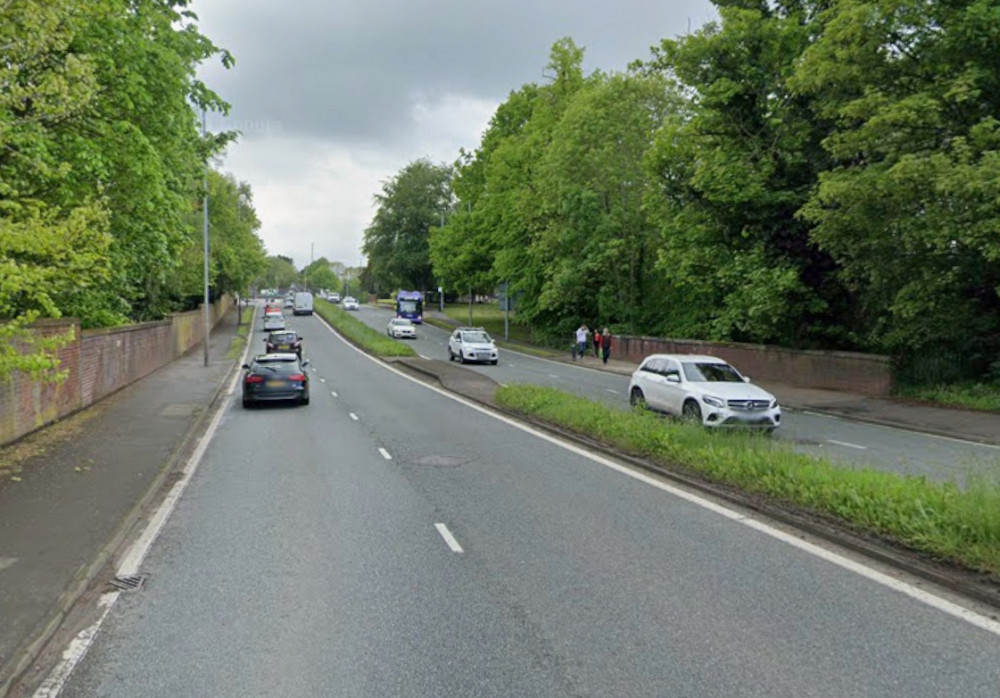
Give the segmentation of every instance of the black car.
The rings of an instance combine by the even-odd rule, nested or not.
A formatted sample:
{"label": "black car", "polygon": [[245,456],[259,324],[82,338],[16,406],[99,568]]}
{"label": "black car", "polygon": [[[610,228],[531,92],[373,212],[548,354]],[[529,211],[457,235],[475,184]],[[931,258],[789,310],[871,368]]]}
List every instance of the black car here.
{"label": "black car", "polygon": [[248,408],[259,402],[268,401],[294,401],[303,405],[309,404],[309,384],[308,375],[304,369],[310,362],[302,360],[294,353],[259,354],[248,364],[243,365],[244,370],[242,396],[243,407]]}
{"label": "black car", "polygon": [[298,335],[296,331],[281,331],[277,332],[271,332],[265,339],[266,349],[266,353],[293,352],[301,359],[302,355],[302,337]]}

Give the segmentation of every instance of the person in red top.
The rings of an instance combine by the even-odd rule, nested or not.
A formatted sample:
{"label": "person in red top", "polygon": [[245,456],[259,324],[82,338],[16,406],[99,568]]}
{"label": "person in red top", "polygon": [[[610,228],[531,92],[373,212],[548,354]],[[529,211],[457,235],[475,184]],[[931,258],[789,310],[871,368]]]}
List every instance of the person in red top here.
{"label": "person in red top", "polygon": [[601,348],[602,336],[600,332],[595,331],[593,340],[594,346],[595,358],[601,358]]}

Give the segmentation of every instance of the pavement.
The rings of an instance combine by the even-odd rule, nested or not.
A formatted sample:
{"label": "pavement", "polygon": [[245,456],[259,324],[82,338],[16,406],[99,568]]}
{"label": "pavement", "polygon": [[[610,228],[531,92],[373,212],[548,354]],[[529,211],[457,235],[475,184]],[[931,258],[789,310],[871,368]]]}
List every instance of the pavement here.
{"label": "pavement", "polygon": [[[84,590],[103,583],[101,576],[131,530],[175,470],[181,468],[238,365],[226,355],[237,332],[235,309],[222,319],[213,332],[207,367],[200,347],[88,409],[0,450],[0,698],[7,694],[17,677],[27,671]],[[931,407],[834,391],[802,389],[768,382],[761,385],[776,395],[786,408],[810,411],[979,442],[1000,444],[1000,414]],[[446,361],[407,358],[398,362],[439,382],[445,388],[489,404],[496,384],[489,378]],[[628,375],[636,365],[612,358],[606,365],[590,356],[577,365]],[[570,362],[570,356],[553,356],[550,360]]]}

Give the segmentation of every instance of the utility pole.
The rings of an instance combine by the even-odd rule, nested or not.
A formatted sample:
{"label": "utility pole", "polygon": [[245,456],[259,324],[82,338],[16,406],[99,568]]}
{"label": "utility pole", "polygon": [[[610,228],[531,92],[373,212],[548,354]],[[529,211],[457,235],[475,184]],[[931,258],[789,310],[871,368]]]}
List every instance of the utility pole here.
{"label": "utility pole", "polygon": [[[209,288],[209,192],[208,161],[206,158],[204,174],[203,215],[203,233],[204,263],[203,267],[204,287],[203,311],[204,317],[204,350],[203,355],[205,368],[209,363],[209,346],[211,326],[210,317]],[[204,141],[206,137],[206,117],[204,107],[202,113],[202,135]]]}

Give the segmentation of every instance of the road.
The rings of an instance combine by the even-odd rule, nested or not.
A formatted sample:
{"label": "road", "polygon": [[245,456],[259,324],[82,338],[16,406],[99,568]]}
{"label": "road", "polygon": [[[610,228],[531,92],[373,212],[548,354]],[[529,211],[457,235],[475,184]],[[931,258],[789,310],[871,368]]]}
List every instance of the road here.
{"label": "road", "polygon": [[[1000,447],[945,438],[829,416],[785,409],[783,415],[783,425],[774,438],[790,443],[797,451],[827,458],[850,467],[870,467],[888,471],[962,483],[971,475],[994,478],[1000,473]],[[501,360],[498,366],[467,364],[470,370],[479,371],[501,383],[525,383],[556,387],[620,409],[628,409],[628,377],[568,363],[549,360],[501,348]],[[401,340],[411,344],[423,357],[447,360],[448,332],[424,323],[419,327],[417,340]],[[393,311],[372,306],[363,306],[356,316],[370,326],[384,332]]]}
{"label": "road", "polygon": [[149,578],[144,589],[122,595],[110,610],[89,651],[62,689],[63,696],[745,696],[749,697],[996,696],[1000,678],[1000,625],[849,560],[769,527],[746,512],[733,511],[521,427],[385,367],[338,339],[316,316],[291,322],[307,337],[312,381],[312,405],[243,410],[233,394],[194,477],[140,569]]}

